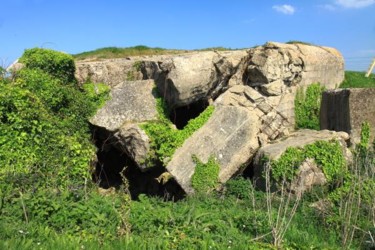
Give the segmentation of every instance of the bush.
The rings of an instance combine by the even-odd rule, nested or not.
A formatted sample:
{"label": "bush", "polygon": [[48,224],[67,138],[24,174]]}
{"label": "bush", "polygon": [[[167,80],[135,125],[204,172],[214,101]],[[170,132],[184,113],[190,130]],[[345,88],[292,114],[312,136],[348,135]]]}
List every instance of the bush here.
{"label": "bush", "polygon": [[[117,229],[121,223],[119,212],[123,202],[106,200],[92,192],[93,187],[89,184],[91,163],[96,156],[96,150],[91,140],[89,125],[87,119],[96,110],[97,106],[106,96],[106,91],[95,96],[73,84],[65,82],[40,67],[26,67],[19,72],[14,80],[9,82],[0,82],[0,232],[2,239],[11,238],[20,233],[26,238],[48,237],[51,232],[66,234],[70,235],[77,234],[85,238],[116,236]],[[31,59],[35,58],[26,53],[29,65],[35,65]],[[56,55],[61,57],[60,53],[50,52],[49,56]],[[59,58],[50,58],[51,61],[60,61]]]}
{"label": "bush", "polygon": [[251,181],[242,177],[237,178],[233,179],[232,179],[228,181],[225,185],[226,189],[226,194],[234,196],[240,199],[248,199],[251,197],[251,193],[253,188]]}
{"label": "bush", "polygon": [[25,64],[26,68],[33,69],[40,69],[65,83],[72,82],[76,81],[74,76],[75,70],[75,65],[74,60],[72,56],[64,53],[46,49],[36,48],[31,49],[27,49],[22,56],[19,61],[20,62]]}
{"label": "bush", "polygon": [[321,103],[322,93],[325,89],[319,83],[315,83],[308,86],[305,92],[304,92],[303,88],[298,88],[295,99],[295,114],[296,128],[299,129],[303,128],[308,129],[320,130],[320,123],[319,119],[320,115],[320,107]]}

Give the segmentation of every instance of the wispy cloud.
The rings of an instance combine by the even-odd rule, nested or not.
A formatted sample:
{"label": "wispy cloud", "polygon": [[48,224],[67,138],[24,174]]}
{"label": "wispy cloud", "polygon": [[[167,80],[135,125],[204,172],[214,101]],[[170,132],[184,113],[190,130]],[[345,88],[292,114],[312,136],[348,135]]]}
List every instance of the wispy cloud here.
{"label": "wispy cloud", "polygon": [[375,0],[335,0],[335,4],[342,7],[347,8],[362,8],[370,6],[374,4],[375,4]]}
{"label": "wispy cloud", "polygon": [[326,4],[324,5],[319,5],[318,7],[331,11],[335,11],[337,8],[338,7],[331,4]]}
{"label": "wispy cloud", "polygon": [[288,15],[293,15],[295,13],[295,9],[294,7],[290,5],[285,4],[283,5],[274,5],[272,8],[278,12]]}

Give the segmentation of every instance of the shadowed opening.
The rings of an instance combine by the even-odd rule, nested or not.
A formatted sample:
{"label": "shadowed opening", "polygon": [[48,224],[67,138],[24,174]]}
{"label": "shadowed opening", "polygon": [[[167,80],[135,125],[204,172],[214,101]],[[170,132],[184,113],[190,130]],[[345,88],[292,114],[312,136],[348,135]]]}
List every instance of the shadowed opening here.
{"label": "shadowed opening", "polygon": [[208,101],[206,100],[200,100],[198,101],[185,106],[175,108],[171,110],[170,115],[170,120],[175,124],[178,129],[183,129],[191,119],[193,119],[197,117],[206,109],[208,105]]}
{"label": "shadowed opening", "polygon": [[151,168],[144,172],[139,169],[133,160],[128,157],[126,153],[118,149],[113,138],[109,132],[100,128],[94,128],[93,132],[95,143],[98,149],[97,154],[97,161],[92,175],[92,179],[100,187],[106,189],[113,187],[117,189],[122,185],[124,180],[123,175],[129,184],[129,190],[132,199],[137,199],[140,194],[144,194],[152,196],[159,196],[166,200],[173,200],[175,201],[184,198],[185,193],[174,179],[170,179],[164,184],[160,177],[166,170],[160,165]]}

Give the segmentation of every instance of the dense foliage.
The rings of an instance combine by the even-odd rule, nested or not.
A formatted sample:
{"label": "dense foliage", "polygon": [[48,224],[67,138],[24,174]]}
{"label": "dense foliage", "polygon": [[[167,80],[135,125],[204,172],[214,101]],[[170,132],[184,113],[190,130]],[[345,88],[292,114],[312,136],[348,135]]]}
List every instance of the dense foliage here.
{"label": "dense foliage", "polygon": [[318,83],[309,85],[304,91],[304,88],[298,88],[295,99],[295,114],[296,128],[299,129],[304,128],[309,129],[320,130],[320,124],[319,120],[320,114],[320,107],[321,103],[322,93],[325,89]]}
{"label": "dense foliage", "polygon": [[19,61],[25,65],[29,69],[40,69],[45,72],[56,78],[60,79],[64,83],[69,83],[75,81],[75,75],[74,77],[75,68],[75,64],[72,56],[67,54],[47,49],[34,48],[32,49],[27,49],[22,56]]}
{"label": "dense foliage", "polygon": [[[58,232],[74,235],[75,234],[96,235],[100,233],[100,227],[94,225],[106,226],[109,230],[106,234],[116,235],[116,231],[120,221],[118,210],[114,209],[112,200],[98,202],[99,196],[89,192],[91,186],[90,165],[96,156],[96,150],[91,141],[89,126],[86,120],[106,98],[105,93],[109,91],[103,88],[95,95],[89,90],[94,87],[88,82],[82,89],[75,85],[69,74],[74,72],[74,63],[71,57],[61,53],[38,49],[26,50],[23,58],[25,67],[16,74],[13,81],[5,80],[0,80],[0,225],[0,234],[4,239],[19,234],[26,234],[25,238],[41,239]],[[115,217],[118,222],[114,223]]]}
{"label": "dense foliage", "polygon": [[159,121],[149,122],[141,126],[147,133],[151,140],[151,153],[149,157],[150,164],[153,165],[156,160],[165,164],[170,158],[173,154],[177,148],[181,146],[187,138],[188,138],[206,122],[214,111],[214,106],[208,106],[199,116],[195,118],[190,120],[186,126],[182,129],[178,130],[174,128],[172,122],[168,118],[168,110],[164,101],[160,98],[158,98],[157,101],[159,117]]}

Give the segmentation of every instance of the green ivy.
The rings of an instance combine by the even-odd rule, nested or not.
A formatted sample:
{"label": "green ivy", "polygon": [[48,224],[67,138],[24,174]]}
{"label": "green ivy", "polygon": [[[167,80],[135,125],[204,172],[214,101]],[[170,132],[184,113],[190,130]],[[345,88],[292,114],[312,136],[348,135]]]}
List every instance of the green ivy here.
{"label": "green ivy", "polygon": [[197,130],[205,124],[213,112],[215,107],[209,106],[197,117],[189,121],[187,125],[181,130],[177,130],[168,118],[168,110],[165,103],[161,98],[157,98],[157,108],[159,115],[158,121],[149,122],[141,125],[141,127],[145,130],[147,134],[150,138],[151,144],[151,152],[149,157],[150,165],[155,161],[161,162],[165,164],[172,156],[177,148],[181,146],[187,138],[188,138]]}
{"label": "green ivy", "polygon": [[338,141],[331,142],[323,141],[318,141],[313,144],[307,145],[305,148],[305,158],[310,158],[314,159],[317,164],[322,167],[323,172],[328,182],[333,182],[337,181],[345,174],[346,170],[345,165],[346,167],[346,162],[343,154],[342,149]]}
{"label": "green ivy", "polygon": [[305,93],[303,88],[298,88],[295,99],[295,114],[296,128],[302,128],[318,130],[320,129],[320,123],[319,119],[320,115],[320,109],[322,92],[326,89],[318,83],[314,83],[307,87]]}
{"label": "green ivy", "polygon": [[217,162],[213,156],[210,156],[207,162],[208,163],[204,163],[195,155],[193,155],[192,158],[195,164],[196,164],[194,173],[191,180],[192,184],[192,186],[198,194],[199,193],[207,193],[214,190],[217,187],[218,183],[218,177],[220,169],[219,163]]}
{"label": "green ivy", "polygon": [[369,147],[370,137],[370,124],[367,122],[363,122],[361,128],[360,138],[360,142],[359,146],[360,148],[367,149]]}
{"label": "green ivy", "polygon": [[290,147],[283,153],[279,159],[271,162],[272,168],[272,176],[275,180],[280,181],[284,178],[289,181],[293,180],[295,177],[299,167],[306,158],[314,159],[317,164],[321,167],[329,183],[330,182],[337,181],[342,175],[345,171],[345,166],[346,164],[340,144],[336,141],[317,141],[314,143],[306,146],[302,148],[296,148]]}
{"label": "green ivy", "polygon": [[110,90],[109,86],[103,83],[97,83],[85,82],[82,87],[88,99],[89,98],[92,103],[95,103],[95,106],[98,108],[102,107],[109,98],[109,94]]}
{"label": "green ivy", "polygon": [[0,179],[15,186],[20,185],[25,189],[32,186],[54,187],[60,189],[72,188],[83,184],[86,179],[90,178],[89,173],[90,164],[95,157],[95,148],[90,140],[90,133],[87,118],[93,114],[99,105],[108,96],[108,92],[102,87],[100,91],[94,95],[90,90],[90,85],[84,85],[83,89],[72,83],[66,82],[40,67],[35,67],[39,62],[34,63],[32,59],[39,60],[48,54],[50,60],[56,62],[64,61],[66,54],[35,49],[25,52],[24,58],[25,68],[19,71],[15,78],[8,82],[0,82]]}
{"label": "green ivy", "polygon": [[26,68],[33,69],[40,69],[65,83],[72,82],[76,81],[74,76],[75,70],[75,65],[73,57],[71,55],[64,53],[48,49],[36,48],[26,49],[19,62],[25,64]]}
{"label": "green ivy", "polygon": [[108,97],[108,88],[103,85],[86,83],[81,88],[68,78],[74,76],[74,69],[68,61],[70,57],[62,53],[45,50],[34,49],[26,51],[23,57],[24,68],[8,81],[0,80],[0,234],[4,238],[12,238],[20,232],[28,232],[23,237],[43,241],[43,237],[48,237],[52,232],[67,235],[78,235],[84,239],[111,238],[117,236],[126,216],[128,202],[124,202],[121,194],[112,199],[99,196],[93,191],[94,187],[90,180],[91,166],[96,157],[96,149],[91,140],[90,129],[87,120]]}
{"label": "green ivy", "polygon": [[298,168],[304,159],[304,150],[300,148],[295,148],[291,147],[286,150],[278,160],[272,162],[272,176],[275,180],[280,181],[284,178],[287,180],[291,181],[296,175]]}

